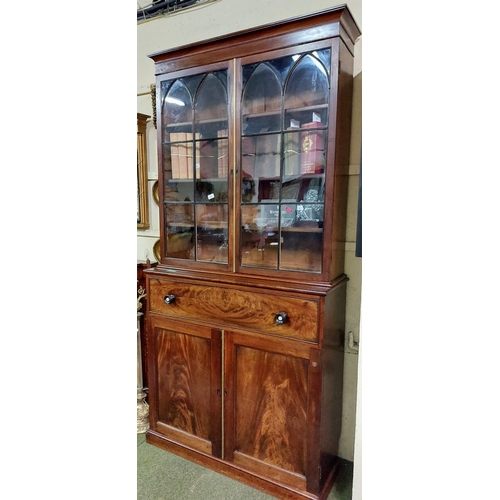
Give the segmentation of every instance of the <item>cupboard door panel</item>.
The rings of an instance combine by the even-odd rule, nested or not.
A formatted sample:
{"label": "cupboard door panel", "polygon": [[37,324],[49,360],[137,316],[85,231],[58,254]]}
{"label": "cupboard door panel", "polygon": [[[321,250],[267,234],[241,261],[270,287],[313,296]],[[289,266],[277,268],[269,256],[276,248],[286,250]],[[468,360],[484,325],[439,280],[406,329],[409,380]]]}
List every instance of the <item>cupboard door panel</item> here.
{"label": "cupboard door panel", "polygon": [[308,470],[307,455],[309,408],[309,360],[300,354],[278,349],[269,349],[269,345],[259,345],[256,340],[249,340],[248,346],[243,335],[227,334],[226,344],[229,348],[226,352],[226,376],[230,385],[228,400],[229,407],[233,413],[228,417],[226,432],[227,438],[226,459],[231,460],[236,464],[255,473],[273,477],[278,481],[300,489],[305,489]]}
{"label": "cupboard door panel", "polygon": [[235,449],[242,453],[295,473],[305,474],[305,443],[307,419],[307,360],[240,346],[236,351],[236,394],[241,396],[236,398],[236,438]]}
{"label": "cupboard door panel", "polygon": [[159,392],[165,396],[159,406],[159,419],[166,424],[192,434],[208,439],[209,433],[209,410],[210,406],[209,393],[196,381],[206,376],[210,369],[210,340],[166,330],[161,330],[158,335],[158,342]]}
{"label": "cupboard door panel", "polygon": [[185,325],[175,328],[176,322],[167,325],[155,325],[156,379],[156,429],[177,441],[210,454],[220,455],[221,409],[220,386],[220,332],[216,331],[212,334],[210,329]]}

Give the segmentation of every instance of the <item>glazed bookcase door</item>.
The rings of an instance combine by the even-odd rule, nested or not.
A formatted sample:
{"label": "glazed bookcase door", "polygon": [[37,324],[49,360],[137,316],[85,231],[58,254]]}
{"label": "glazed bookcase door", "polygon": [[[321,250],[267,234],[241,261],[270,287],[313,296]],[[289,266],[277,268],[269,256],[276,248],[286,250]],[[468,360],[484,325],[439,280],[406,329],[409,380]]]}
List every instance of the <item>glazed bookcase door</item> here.
{"label": "glazed bookcase door", "polygon": [[168,261],[177,265],[197,263],[228,265],[229,255],[229,161],[228,105],[229,97],[227,69],[216,69],[211,71],[172,78],[161,82],[161,141],[163,164],[161,170],[163,184],[162,243],[162,262]]}
{"label": "glazed bookcase door", "polygon": [[221,365],[220,361],[221,343],[221,332],[204,327],[196,327],[175,321],[152,318],[148,344],[152,345],[150,364],[156,373],[149,389],[151,424],[151,428],[163,434],[176,442],[205,453],[221,457],[221,402]]}
{"label": "glazed bookcase door", "polygon": [[299,49],[286,55],[244,64],[241,68],[240,209],[240,272],[264,269],[284,272],[293,271],[321,274],[323,269],[325,203],[328,144],[331,59],[331,48],[320,48],[316,45],[309,50]]}

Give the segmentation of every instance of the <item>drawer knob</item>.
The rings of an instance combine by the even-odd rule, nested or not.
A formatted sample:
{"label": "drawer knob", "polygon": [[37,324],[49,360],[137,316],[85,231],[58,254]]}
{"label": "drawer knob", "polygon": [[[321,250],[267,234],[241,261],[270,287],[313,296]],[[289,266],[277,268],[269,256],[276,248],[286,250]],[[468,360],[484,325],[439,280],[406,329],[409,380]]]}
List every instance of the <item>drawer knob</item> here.
{"label": "drawer knob", "polygon": [[288,319],[287,313],[285,312],[280,312],[275,315],[275,323],[280,325],[286,323]]}
{"label": "drawer knob", "polygon": [[164,297],[164,301],[166,304],[170,304],[174,303],[175,299],[175,295],[173,294],[169,294]]}

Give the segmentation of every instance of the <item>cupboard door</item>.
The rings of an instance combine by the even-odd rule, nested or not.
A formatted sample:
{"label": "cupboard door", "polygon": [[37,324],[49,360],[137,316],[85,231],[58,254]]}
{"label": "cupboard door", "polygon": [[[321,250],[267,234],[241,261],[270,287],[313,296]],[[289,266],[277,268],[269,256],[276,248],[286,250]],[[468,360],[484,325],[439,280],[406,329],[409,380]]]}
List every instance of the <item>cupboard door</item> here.
{"label": "cupboard door", "polygon": [[152,416],[152,428],[172,440],[202,452],[220,457],[221,453],[221,343],[221,332],[204,327],[194,326],[174,321],[168,321],[153,317],[151,321],[150,335],[154,344],[153,355],[154,384],[150,389],[150,412]]}
{"label": "cupboard door", "polygon": [[241,166],[241,208],[240,269],[255,268],[284,271],[300,271],[319,274],[323,271],[323,230],[327,160],[331,59],[331,49],[313,46],[308,51],[242,65],[240,162]]}
{"label": "cupboard door", "polygon": [[300,490],[305,490],[308,483],[310,456],[309,444],[312,434],[310,428],[317,410],[314,397],[311,393],[311,383],[316,380],[311,370],[309,355],[310,349],[306,347],[288,347],[286,342],[232,333],[225,333],[225,459],[247,470]]}

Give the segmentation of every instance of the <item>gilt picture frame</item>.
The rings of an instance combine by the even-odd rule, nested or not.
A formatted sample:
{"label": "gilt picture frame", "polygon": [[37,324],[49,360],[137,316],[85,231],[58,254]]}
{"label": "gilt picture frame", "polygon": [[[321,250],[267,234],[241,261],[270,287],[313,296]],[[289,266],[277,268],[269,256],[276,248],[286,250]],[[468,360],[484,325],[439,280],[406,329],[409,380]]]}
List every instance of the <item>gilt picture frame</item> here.
{"label": "gilt picture frame", "polygon": [[146,129],[147,119],[151,117],[145,114],[137,113],[137,229],[148,229],[150,226],[149,222],[148,199],[148,174],[146,148]]}

